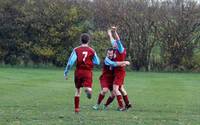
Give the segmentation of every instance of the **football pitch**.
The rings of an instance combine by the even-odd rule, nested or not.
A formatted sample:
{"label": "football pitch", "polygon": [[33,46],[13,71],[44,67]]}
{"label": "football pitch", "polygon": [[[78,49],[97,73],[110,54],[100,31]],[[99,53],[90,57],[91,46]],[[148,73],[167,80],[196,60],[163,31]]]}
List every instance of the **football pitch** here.
{"label": "football pitch", "polygon": [[[91,108],[96,103],[98,94],[100,89],[98,78],[102,72],[98,71],[94,72],[93,96],[91,100],[87,99],[84,92],[82,92],[80,103],[81,105],[81,111],[78,115],[74,114],[73,101],[74,94],[73,71],[70,72],[70,76],[68,81],[64,80],[63,74],[63,70],[55,69],[57,70],[49,69],[29,69],[7,68],[0,68],[0,125],[200,125],[200,73],[156,73],[134,72],[128,72],[127,75],[125,84],[131,103],[134,103],[134,108],[124,112],[120,112],[116,111],[117,105],[116,100],[111,104],[108,110],[104,111],[105,110],[96,111]],[[103,101],[105,102],[107,98]]]}

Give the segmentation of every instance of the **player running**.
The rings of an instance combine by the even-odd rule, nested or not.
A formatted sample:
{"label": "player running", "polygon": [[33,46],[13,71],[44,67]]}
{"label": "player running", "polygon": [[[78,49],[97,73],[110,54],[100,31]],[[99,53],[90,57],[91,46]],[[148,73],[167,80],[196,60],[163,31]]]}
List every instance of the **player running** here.
{"label": "player running", "polygon": [[100,79],[100,84],[102,89],[100,93],[99,94],[97,104],[94,106],[93,107],[94,110],[98,110],[102,101],[104,98],[106,93],[110,90],[111,94],[104,105],[103,104],[103,109],[106,109],[109,104],[114,100],[115,96],[113,92],[112,93],[113,87],[114,76],[114,72],[113,68],[119,66],[125,66],[131,64],[127,61],[118,62],[114,62],[112,61],[114,53],[114,49],[113,48],[109,48],[108,50],[107,48],[107,55],[104,61],[102,69],[102,74],[99,79]]}
{"label": "player running", "polygon": [[67,81],[68,77],[68,73],[71,68],[76,61],[76,67],[74,79],[76,90],[74,100],[75,109],[75,113],[78,113],[80,110],[79,104],[80,100],[81,89],[79,89],[83,87],[85,88],[85,92],[88,98],[90,99],[92,95],[92,78],[93,72],[92,74],[93,66],[94,64],[99,65],[100,63],[100,61],[94,49],[90,48],[88,44],[90,40],[90,38],[88,34],[85,33],[81,35],[81,45],[78,47],[74,48],[69,59],[66,67],[64,71],[64,75]]}
{"label": "player running", "polygon": [[[118,67],[114,68],[114,76],[113,89],[114,93],[117,98],[118,106],[119,106],[118,109],[120,111],[122,111],[131,107],[132,107],[129,101],[127,93],[125,89],[124,88],[124,79],[126,74],[125,67]],[[116,48],[115,52],[114,53],[114,61],[124,61],[126,57],[126,49],[122,44],[119,36],[116,30],[116,27],[112,27],[112,30],[108,30],[108,34],[110,38],[111,43],[114,48]],[[124,107],[122,99],[122,95],[123,95],[123,99],[125,103],[125,107]]]}

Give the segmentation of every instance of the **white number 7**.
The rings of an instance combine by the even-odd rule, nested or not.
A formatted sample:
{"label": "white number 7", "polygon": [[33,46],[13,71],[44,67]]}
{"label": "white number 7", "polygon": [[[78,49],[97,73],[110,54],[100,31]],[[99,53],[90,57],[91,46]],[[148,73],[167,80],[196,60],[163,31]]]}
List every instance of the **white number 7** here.
{"label": "white number 7", "polygon": [[88,54],[88,52],[87,51],[83,51],[82,53],[84,56],[83,60],[85,63],[86,58]]}

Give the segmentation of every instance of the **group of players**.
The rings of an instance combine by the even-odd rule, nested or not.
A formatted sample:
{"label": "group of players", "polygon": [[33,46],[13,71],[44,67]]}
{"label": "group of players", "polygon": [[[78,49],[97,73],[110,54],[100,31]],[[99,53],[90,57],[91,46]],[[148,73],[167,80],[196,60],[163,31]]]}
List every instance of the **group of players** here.
{"label": "group of players", "polygon": [[[119,35],[118,35],[116,27],[112,27],[112,28],[108,30],[108,33],[112,47],[107,49],[107,52],[106,57],[103,63],[102,74],[100,77],[101,90],[99,94],[97,104],[93,106],[93,109],[98,110],[100,109],[100,105],[105,96],[105,95],[109,90],[111,94],[108,98],[106,102],[103,106],[103,109],[106,109],[110,103],[114,100],[115,96],[117,98],[118,106],[118,111],[123,111],[128,109],[132,107],[130,102],[129,101],[127,93],[125,89],[124,88],[124,79],[126,74],[125,69],[126,66],[130,64],[130,62],[129,61],[125,61],[126,55],[126,49],[122,44]],[[74,48],[68,60],[68,62],[64,72],[64,75],[67,81],[68,77],[68,73],[71,68],[76,61],[76,69],[74,74],[74,78],[75,86],[76,90],[74,100],[75,111],[77,114],[80,110],[80,100],[81,88],[83,87],[88,98],[90,99],[92,95],[92,88],[93,74],[92,69],[93,71],[93,65],[99,65],[100,61],[94,49],[93,49],[88,45],[90,40],[90,38],[88,34],[85,33],[81,35],[81,45],[78,47]],[[123,102],[124,99],[124,104]]]}

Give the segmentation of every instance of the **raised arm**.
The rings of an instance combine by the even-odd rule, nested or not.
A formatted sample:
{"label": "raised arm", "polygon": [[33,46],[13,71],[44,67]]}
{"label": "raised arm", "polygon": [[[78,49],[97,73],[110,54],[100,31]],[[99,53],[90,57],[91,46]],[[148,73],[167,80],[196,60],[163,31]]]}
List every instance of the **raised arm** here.
{"label": "raised arm", "polygon": [[116,27],[111,28],[114,30],[114,34],[116,38],[116,42],[118,51],[121,53],[125,52],[124,51],[124,48],[122,44],[119,36],[116,30]]}
{"label": "raised arm", "polygon": [[112,28],[113,33],[114,31],[115,38],[116,40],[120,40],[120,38],[117,32],[117,28],[114,26]]}
{"label": "raised arm", "polygon": [[73,65],[76,61],[77,60],[77,56],[75,50],[73,50],[70,56],[66,67],[64,71],[64,75],[66,78],[67,80],[67,76],[69,71]]}
{"label": "raised arm", "polygon": [[[119,53],[123,53],[124,52],[124,48],[122,44],[119,36],[117,32],[117,28],[113,26],[112,29],[112,30],[108,30],[108,35],[109,35],[112,46],[117,48],[119,52]],[[113,39],[113,34],[115,37]],[[113,33],[112,32],[113,30]]]}
{"label": "raised arm", "polygon": [[116,40],[113,38],[111,30],[109,28],[108,33],[110,40],[111,44],[113,47],[116,46]]}
{"label": "raised arm", "polygon": [[99,65],[100,64],[100,60],[96,53],[96,51],[93,58],[93,64]]}
{"label": "raised arm", "polygon": [[124,48],[121,42],[121,40],[117,40],[116,42],[118,51],[120,52],[118,53],[123,53],[124,52]]}

